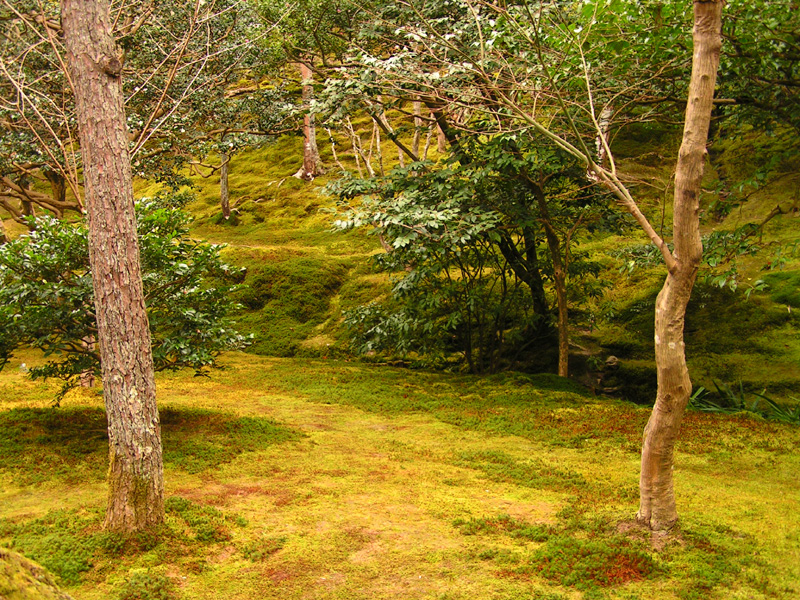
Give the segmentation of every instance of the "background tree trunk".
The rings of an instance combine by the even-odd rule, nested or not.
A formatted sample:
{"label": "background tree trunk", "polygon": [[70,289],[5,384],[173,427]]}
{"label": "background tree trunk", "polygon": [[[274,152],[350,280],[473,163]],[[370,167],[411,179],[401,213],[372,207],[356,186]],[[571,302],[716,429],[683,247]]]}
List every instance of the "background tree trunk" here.
{"label": "background tree trunk", "polygon": [[[301,169],[295,176],[304,180],[309,181],[320,175],[324,174],[325,170],[319,154],[316,139],[315,122],[313,113],[307,112],[304,117],[304,150],[303,165]],[[313,99],[313,86],[311,82],[313,77],[313,73],[307,65],[301,63],[300,67],[302,83],[302,97],[306,110],[310,108],[312,97]]]}
{"label": "background tree trunk", "polygon": [[221,153],[220,156],[221,161],[220,170],[220,199],[223,216],[226,220],[230,218],[231,212],[230,206],[229,185],[229,168],[230,156],[226,153]]}
{"label": "background tree trunk", "polygon": [[420,157],[420,144],[421,132],[423,124],[421,116],[421,111],[422,103],[419,101],[412,102],[413,112],[414,131],[412,141],[412,152],[415,156]]}
{"label": "background tree trunk", "polygon": [[61,9],[68,65],[74,87],[84,171],[89,230],[89,245],[106,407],[109,430],[109,499],[105,522],[106,529],[132,531],[159,525],[164,516],[162,452],[148,321],[144,303],[133,201],[132,179],[120,76],[123,68],[113,39],[107,0],[63,0]]}
{"label": "background tree trunk", "polygon": [[705,153],[721,46],[721,16],[724,0],[694,0],[694,48],[692,70],[683,137],[676,170],[674,201],[674,252],[675,264],[670,270],[656,302],[655,331],[655,349],[658,379],[657,399],[644,433],[640,482],[640,505],[636,520],[655,530],[670,529],[678,519],[673,487],[673,451],[692,388],[686,363],[683,337],[685,313],[702,255],[702,246],[699,228],[699,202],[705,159]]}

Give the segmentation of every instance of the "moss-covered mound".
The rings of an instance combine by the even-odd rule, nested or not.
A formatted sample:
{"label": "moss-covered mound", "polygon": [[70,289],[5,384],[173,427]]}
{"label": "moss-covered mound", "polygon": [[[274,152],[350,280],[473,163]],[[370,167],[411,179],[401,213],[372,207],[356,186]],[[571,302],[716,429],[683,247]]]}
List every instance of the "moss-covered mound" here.
{"label": "moss-covered mound", "polygon": [[72,597],[60,590],[55,583],[52,575],[45,569],[36,563],[15,552],[0,547],[0,597],[4,600],[72,600]]}

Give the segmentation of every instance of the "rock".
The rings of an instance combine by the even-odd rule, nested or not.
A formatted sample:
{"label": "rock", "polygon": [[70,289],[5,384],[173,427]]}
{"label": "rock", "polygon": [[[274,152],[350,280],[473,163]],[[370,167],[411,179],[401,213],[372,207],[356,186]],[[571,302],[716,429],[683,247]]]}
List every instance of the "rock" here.
{"label": "rock", "polygon": [[41,566],[17,553],[0,547],[0,599],[5,600],[74,600],[71,596],[61,591],[56,585],[54,576]]}

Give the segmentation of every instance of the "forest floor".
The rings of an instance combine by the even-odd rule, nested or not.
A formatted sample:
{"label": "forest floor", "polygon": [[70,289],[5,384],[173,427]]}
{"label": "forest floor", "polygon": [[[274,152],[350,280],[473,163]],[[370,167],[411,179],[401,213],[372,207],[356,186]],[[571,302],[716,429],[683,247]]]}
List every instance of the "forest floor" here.
{"label": "forest floor", "polygon": [[[654,538],[631,523],[637,507],[638,447],[649,409],[620,401],[595,398],[557,377],[510,374],[478,378],[315,359],[284,359],[230,353],[209,379],[182,373],[159,374],[158,384],[164,434],[167,523],[159,533],[126,540],[100,531],[106,496],[107,443],[101,398],[95,389],[71,392],[57,411],[48,407],[56,386],[25,379],[18,360],[0,374],[0,546],[10,546],[48,567],[76,600],[153,598],[198,599],[584,599],[797,598],[800,589],[800,429],[747,416],[688,412],[677,452],[675,474],[681,524],[670,536]],[[30,353],[19,358],[29,364],[41,359]]]}

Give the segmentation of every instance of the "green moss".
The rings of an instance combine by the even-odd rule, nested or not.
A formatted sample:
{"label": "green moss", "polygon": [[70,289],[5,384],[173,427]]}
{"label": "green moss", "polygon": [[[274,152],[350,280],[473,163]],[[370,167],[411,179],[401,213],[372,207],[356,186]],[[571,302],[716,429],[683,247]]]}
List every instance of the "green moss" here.
{"label": "green moss", "polygon": [[247,521],[234,513],[224,513],[216,508],[200,505],[178,496],[171,496],[165,501],[166,521],[159,530],[125,534],[100,530],[103,515],[101,511],[90,512],[71,510],[52,511],[40,518],[20,521],[0,519],[0,542],[16,550],[45,567],[67,585],[76,585],[82,582],[87,573],[109,562],[129,561],[149,555],[175,558],[202,554],[204,545],[226,542],[232,538],[232,529],[246,527]]}
{"label": "green moss", "polygon": [[0,520],[0,540],[7,540],[9,546],[40,564],[68,585],[74,585],[80,582],[82,575],[92,568],[96,547],[91,531],[99,526],[101,518],[99,513],[82,517],[73,511],[54,511],[44,517],[23,524],[19,524],[6,520]]}
{"label": "green moss", "polygon": [[70,596],[59,589],[52,575],[45,569],[34,562],[15,552],[0,548],[0,596],[6,600],[73,600]]}
{"label": "green moss", "polygon": [[507,515],[500,515],[496,517],[464,520],[459,518],[452,523],[463,535],[494,534],[501,533],[515,539],[528,541],[543,542],[548,539],[551,530],[547,527],[542,525],[534,525]]}
{"label": "green moss", "polygon": [[800,309],[800,271],[782,271],[767,273],[762,278],[769,286],[768,292],[773,301],[796,309]]}
{"label": "green moss", "polygon": [[177,597],[175,586],[172,580],[168,577],[162,574],[148,570],[134,572],[128,577],[124,581],[119,587],[116,596],[117,600],[171,600]]}
{"label": "green moss", "polygon": [[533,459],[525,461],[518,460],[504,453],[488,451],[484,452],[471,452],[459,454],[456,464],[476,469],[484,473],[486,477],[494,481],[508,482],[527,487],[574,492],[589,485],[583,476],[575,472],[562,470],[541,460]]}
{"label": "green moss", "polygon": [[[11,473],[19,483],[31,485],[54,479],[70,482],[103,480],[108,467],[108,438],[105,412],[98,408],[63,408],[59,409],[17,409],[0,413],[0,450],[4,458],[0,466],[0,471]],[[268,419],[236,416],[199,409],[181,409],[165,407],[160,410],[165,466],[195,473],[229,462],[242,453],[258,450],[274,444],[299,438],[298,434]]]}
{"label": "green moss", "polygon": [[537,575],[559,584],[589,591],[596,586],[608,587],[621,585],[634,581],[639,581],[649,577],[657,571],[656,562],[643,548],[643,544],[634,544],[629,539],[619,536],[612,536],[601,539],[579,539],[568,536],[550,538],[542,548],[535,551],[524,565],[513,571],[521,575]]}

